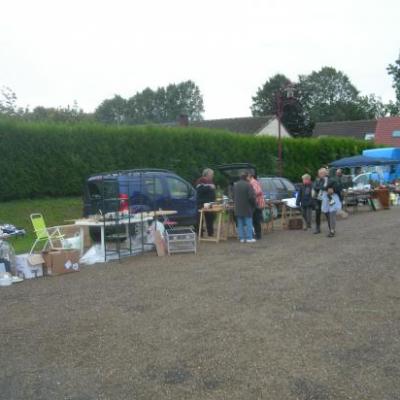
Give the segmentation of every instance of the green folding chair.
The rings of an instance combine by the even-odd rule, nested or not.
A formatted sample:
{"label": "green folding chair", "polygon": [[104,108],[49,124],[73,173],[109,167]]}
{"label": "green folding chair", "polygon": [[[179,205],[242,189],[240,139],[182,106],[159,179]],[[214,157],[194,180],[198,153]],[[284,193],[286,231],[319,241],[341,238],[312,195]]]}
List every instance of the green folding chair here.
{"label": "green folding chair", "polygon": [[61,233],[58,227],[46,227],[46,225],[42,214],[38,213],[30,214],[30,218],[36,235],[36,239],[30,251],[31,255],[38,243],[43,242],[45,243],[41,251],[44,251],[49,244],[51,248],[56,248],[54,243],[58,241],[62,247],[64,237]]}

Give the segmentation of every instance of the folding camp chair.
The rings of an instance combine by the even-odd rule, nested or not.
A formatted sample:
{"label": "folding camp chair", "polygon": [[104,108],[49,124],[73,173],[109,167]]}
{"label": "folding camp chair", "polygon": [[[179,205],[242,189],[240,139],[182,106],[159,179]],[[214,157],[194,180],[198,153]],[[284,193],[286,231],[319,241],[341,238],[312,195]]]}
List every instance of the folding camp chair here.
{"label": "folding camp chair", "polygon": [[36,239],[29,253],[32,254],[37,244],[44,241],[44,245],[42,251],[46,249],[49,244],[51,248],[56,248],[53,243],[58,241],[62,245],[64,237],[61,233],[58,227],[51,227],[47,228],[42,214],[36,213],[29,215],[36,235]]}

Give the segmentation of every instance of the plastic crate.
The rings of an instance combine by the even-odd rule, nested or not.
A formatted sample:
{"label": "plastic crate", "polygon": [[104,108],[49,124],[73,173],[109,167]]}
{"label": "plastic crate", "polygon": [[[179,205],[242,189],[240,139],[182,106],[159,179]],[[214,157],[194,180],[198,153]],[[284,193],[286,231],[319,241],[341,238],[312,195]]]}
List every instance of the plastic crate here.
{"label": "plastic crate", "polygon": [[190,228],[173,228],[171,229],[167,229],[165,233],[165,237],[167,246],[167,251],[169,255],[173,253],[193,252],[196,253],[196,235],[194,231]]}

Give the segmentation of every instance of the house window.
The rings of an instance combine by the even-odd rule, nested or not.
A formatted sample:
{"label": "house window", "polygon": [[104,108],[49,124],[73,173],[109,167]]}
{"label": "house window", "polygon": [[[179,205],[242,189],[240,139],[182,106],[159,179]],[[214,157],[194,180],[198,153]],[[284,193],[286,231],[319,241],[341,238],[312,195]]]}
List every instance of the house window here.
{"label": "house window", "polygon": [[400,138],[400,130],[395,130],[394,132],[393,130],[392,137]]}
{"label": "house window", "polygon": [[375,134],[373,133],[366,133],[364,137],[365,140],[374,140],[375,136]]}

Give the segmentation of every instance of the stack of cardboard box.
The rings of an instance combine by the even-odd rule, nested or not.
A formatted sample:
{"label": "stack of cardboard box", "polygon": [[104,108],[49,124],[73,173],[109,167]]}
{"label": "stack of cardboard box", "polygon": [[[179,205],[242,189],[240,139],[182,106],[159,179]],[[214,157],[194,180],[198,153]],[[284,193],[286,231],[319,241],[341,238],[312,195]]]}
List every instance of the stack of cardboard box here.
{"label": "stack of cardboard box", "polygon": [[25,279],[31,279],[46,276],[55,276],[79,271],[79,262],[80,254],[79,250],[69,249],[62,249],[58,250],[51,250],[42,252],[42,254],[24,254],[16,256],[16,274]]}

